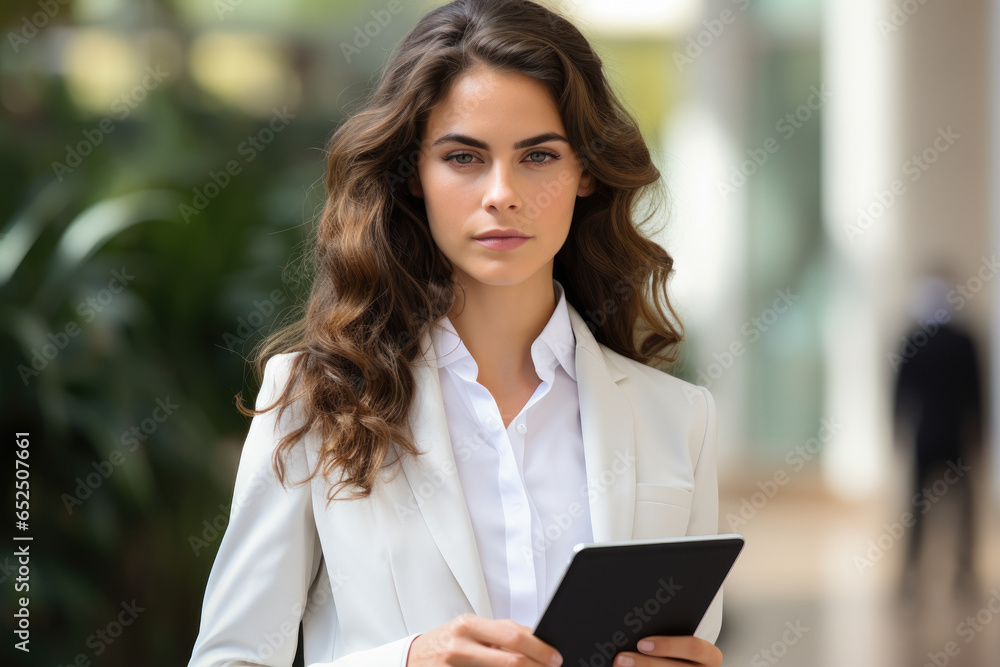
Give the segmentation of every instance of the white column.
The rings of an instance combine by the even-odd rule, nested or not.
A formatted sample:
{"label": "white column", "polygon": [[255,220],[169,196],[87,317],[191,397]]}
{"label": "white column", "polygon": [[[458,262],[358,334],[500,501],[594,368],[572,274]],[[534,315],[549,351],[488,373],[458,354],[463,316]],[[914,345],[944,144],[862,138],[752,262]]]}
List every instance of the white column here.
{"label": "white column", "polygon": [[884,477],[891,435],[888,413],[886,361],[880,349],[882,275],[891,259],[898,209],[880,203],[878,194],[888,189],[895,176],[891,157],[896,153],[894,84],[892,46],[874,26],[889,12],[887,0],[838,0],[825,2],[824,31],[824,82],[833,95],[824,108],[823,147],[823,221],[833,249],[831,299],[824,322],[827,375],[825,415],[840,420],[844,425],[824,451],[823,472],[832,489],[848,497],[862,497],[875,493]]}

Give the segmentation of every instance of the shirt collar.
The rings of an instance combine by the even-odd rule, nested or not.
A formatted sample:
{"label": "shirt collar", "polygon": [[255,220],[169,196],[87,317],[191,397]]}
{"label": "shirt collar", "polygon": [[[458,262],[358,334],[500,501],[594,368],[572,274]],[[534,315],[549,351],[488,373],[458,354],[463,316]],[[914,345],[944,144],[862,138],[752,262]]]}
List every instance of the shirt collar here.
{"label": "shirt collar", "polygon": [[[556,365],[561,365],[570,377],[576,382],[575,352],[576,342],[570,318],[564,289],[560,282],[553,278],[552,282],[556,297],[556,307],[542,331],[532,343],[530,351],[537,375],[541,379],[551,383]],[[439,367],[449,367],[467,381],[475,381],[478,376],[478,366],[456,331],[449,317],[445,315],[439,321],[439,325],[430,329]]]}

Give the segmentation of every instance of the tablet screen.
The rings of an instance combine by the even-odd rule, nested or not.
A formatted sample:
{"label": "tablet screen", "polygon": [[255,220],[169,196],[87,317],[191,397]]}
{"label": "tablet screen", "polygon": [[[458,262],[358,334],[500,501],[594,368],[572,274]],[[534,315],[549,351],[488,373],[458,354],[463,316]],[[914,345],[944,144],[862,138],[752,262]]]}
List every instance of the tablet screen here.
{"label": "tablet screen", "polygon": [[622,651],[637,651],[638,640],[651,635],[693,635],[743,547],[742,535],[728,534],[579,545],[534,630],[536,636],[560,651],[565,667],[598,667],[611,664],[616,654]]}

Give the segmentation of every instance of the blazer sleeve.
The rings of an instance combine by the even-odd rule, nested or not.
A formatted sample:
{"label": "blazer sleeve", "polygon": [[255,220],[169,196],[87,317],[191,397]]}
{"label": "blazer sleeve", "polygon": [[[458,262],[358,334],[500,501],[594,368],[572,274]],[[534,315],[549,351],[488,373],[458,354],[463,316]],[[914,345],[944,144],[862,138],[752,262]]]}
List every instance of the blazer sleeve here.
{"label": "blazer sleeve", "polygon": [[[277,419],[278,408],[253,417],[239,462],[228,523],[206,585],[199,631],[188,667],[231,667],[236,665],[291,666],[296,652],[299,624],[308,605],[308,592],[322,561],[322,550],[314,518],[310,483],[292,484],[308,475],[305,454],[298,442],[286,463],[286,487],[282,486],[273,468],[271,456],[280,438],[299,424],[286,424],[297,406],[287,408],[279,426]],[[410,636],[330,662],[310,662],[306,667],[400,667],[413,640]],[[278,354],[267,361],[256,405],[258,410],[273,403],[287,382],[292,354]]]}
{"label": "blazer sleeve", "polygon": [[[716,461],[717,437],[717,412],[714,398],[707,388],[698,386],[704,395],[706,408],[706,425],[699,453],[694,464],[694,493],[687,535],[711,535],[718,534],[719,517],[718,484]],[[721,631],[723,595],[721,586],[694,635],[715,644]]]}

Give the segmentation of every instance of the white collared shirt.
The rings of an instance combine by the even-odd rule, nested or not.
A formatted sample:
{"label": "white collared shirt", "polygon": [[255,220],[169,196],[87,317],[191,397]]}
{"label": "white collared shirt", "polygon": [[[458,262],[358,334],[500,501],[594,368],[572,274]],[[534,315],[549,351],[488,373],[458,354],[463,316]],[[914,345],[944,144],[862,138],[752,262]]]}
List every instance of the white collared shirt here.
{"label": "white collared shirt", "polygon": [[[468,507],[494,619],[510,618],[525,626],[534,627],[569,562],[574,544],[592,541],[592,535],[575,364],[576,344],[563,287],[559,281],[552,279],[557,305],[539,336],[533,342],[529,351],[541,384],[505,429],[497,403],[486,387],[477,382],[478,366],[446,315],[431,331],[448,425],[459,478]],[[412,634],[401,657],[401,667],[405,666],[410,643],[419,633]]]}

